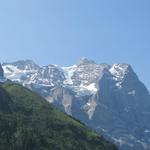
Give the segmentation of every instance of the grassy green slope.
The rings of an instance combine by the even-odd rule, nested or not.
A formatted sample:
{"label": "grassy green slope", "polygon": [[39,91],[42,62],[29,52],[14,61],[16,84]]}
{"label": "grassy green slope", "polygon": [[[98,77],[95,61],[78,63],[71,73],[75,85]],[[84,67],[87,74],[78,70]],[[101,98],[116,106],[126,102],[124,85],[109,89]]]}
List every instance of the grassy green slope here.
{"label": "grassy green slope", "polygon": [[96,133],[86,128],[83,124],[76,120],[68,116],[54,108],[51,105],[38,95],[23,87],[19,85],[11,84],[4,84],[0,86],[0,150],[116,150],[115,146],[96,134]]}

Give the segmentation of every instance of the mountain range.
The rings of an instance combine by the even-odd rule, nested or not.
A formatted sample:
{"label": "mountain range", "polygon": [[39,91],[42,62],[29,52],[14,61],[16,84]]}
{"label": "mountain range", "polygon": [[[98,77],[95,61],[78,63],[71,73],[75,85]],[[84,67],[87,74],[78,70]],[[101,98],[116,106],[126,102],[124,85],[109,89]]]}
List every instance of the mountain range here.
{"label": "mountain range", "polygon": [[4,72],[4,76],[8,79],[21,84],[26,87],[38,93],[42,96],[49,102],[62,111],[80,120],[88,126],[92,128],[98,132],[103,134],[107,138],[115,142],[121,150],[149,150],[150,146],[150,96],[149,92],[143,83],[139,79],[134,71],[130,65],[126,64],[115,64],[111,65],[107,64],[98,64],[91,60],[83,58],[75,65],[68,67],[60,67],[56,65],[51,64],[46,66],[40,66],[31,60],[21,60],[16,62],[10,63],[3,63],[0,72]]}

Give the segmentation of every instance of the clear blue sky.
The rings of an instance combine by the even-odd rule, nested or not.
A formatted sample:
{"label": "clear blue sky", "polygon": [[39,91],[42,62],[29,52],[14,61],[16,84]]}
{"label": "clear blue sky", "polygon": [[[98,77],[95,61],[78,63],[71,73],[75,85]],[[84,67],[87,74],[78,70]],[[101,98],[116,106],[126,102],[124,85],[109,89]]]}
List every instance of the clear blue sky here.
{"label": "clear blue sky", "polygon": [[33,59],[38,63],[42,65],[53,63],[65,66],[74,64],[82,57],[90,58],[99,63],[128,63],[132,65],[139,77],[147,86],[150,90],[150,0],[0,0],[0,53],[1,51],[0,60],[3,62],[14,61],[20,59]]}

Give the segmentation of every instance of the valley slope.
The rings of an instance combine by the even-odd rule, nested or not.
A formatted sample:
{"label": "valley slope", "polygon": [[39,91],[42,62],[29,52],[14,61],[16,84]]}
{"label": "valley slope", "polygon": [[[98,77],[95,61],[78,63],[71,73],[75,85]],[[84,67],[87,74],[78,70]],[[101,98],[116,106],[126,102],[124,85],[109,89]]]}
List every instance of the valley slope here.
{"label": "valley slope", "polygon": [[117,150],[117,148],[112,144],[108,142],[102,137],[101,137],[94,132],[87,128],[80,122],[68,116],[54,108],[51,105],[38,95],[25,88],[20,85],[18,85],[11,83],[4,83],[0,85],[0,149],[3,150]]}

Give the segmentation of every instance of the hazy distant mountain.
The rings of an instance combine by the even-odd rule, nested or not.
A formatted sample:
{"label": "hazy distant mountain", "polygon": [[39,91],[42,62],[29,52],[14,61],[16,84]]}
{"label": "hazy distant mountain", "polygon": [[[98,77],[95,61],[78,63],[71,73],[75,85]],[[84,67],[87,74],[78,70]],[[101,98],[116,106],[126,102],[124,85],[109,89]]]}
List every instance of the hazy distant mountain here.
{"label": "hazy distant mountain", "polygon": [[70,67],[59,67],[55,65],[51,65],[40,67],[31,61],[34,65],[28,69],[29,63],[22,63],[27,61],[22,61],[20,69],[20,63],[11,63],[3,64],[4,72],[6,77],[14,81],[18,82],[31,89],[39,93],[44,97],[51,103],[52,103],[57,107],[68,114],[73,116],[79,119],[85,123],[89,126],[95,129],[99,132],[103,134],[114,141],[119,145],[121,150],[148,150],[150,146],[150,96],[148,91],[142,82],[140,81],[130,65],[126,64],[115,64],[111,65],[105,64],[97,64],[93,61],[85,58],[75,65]]}

